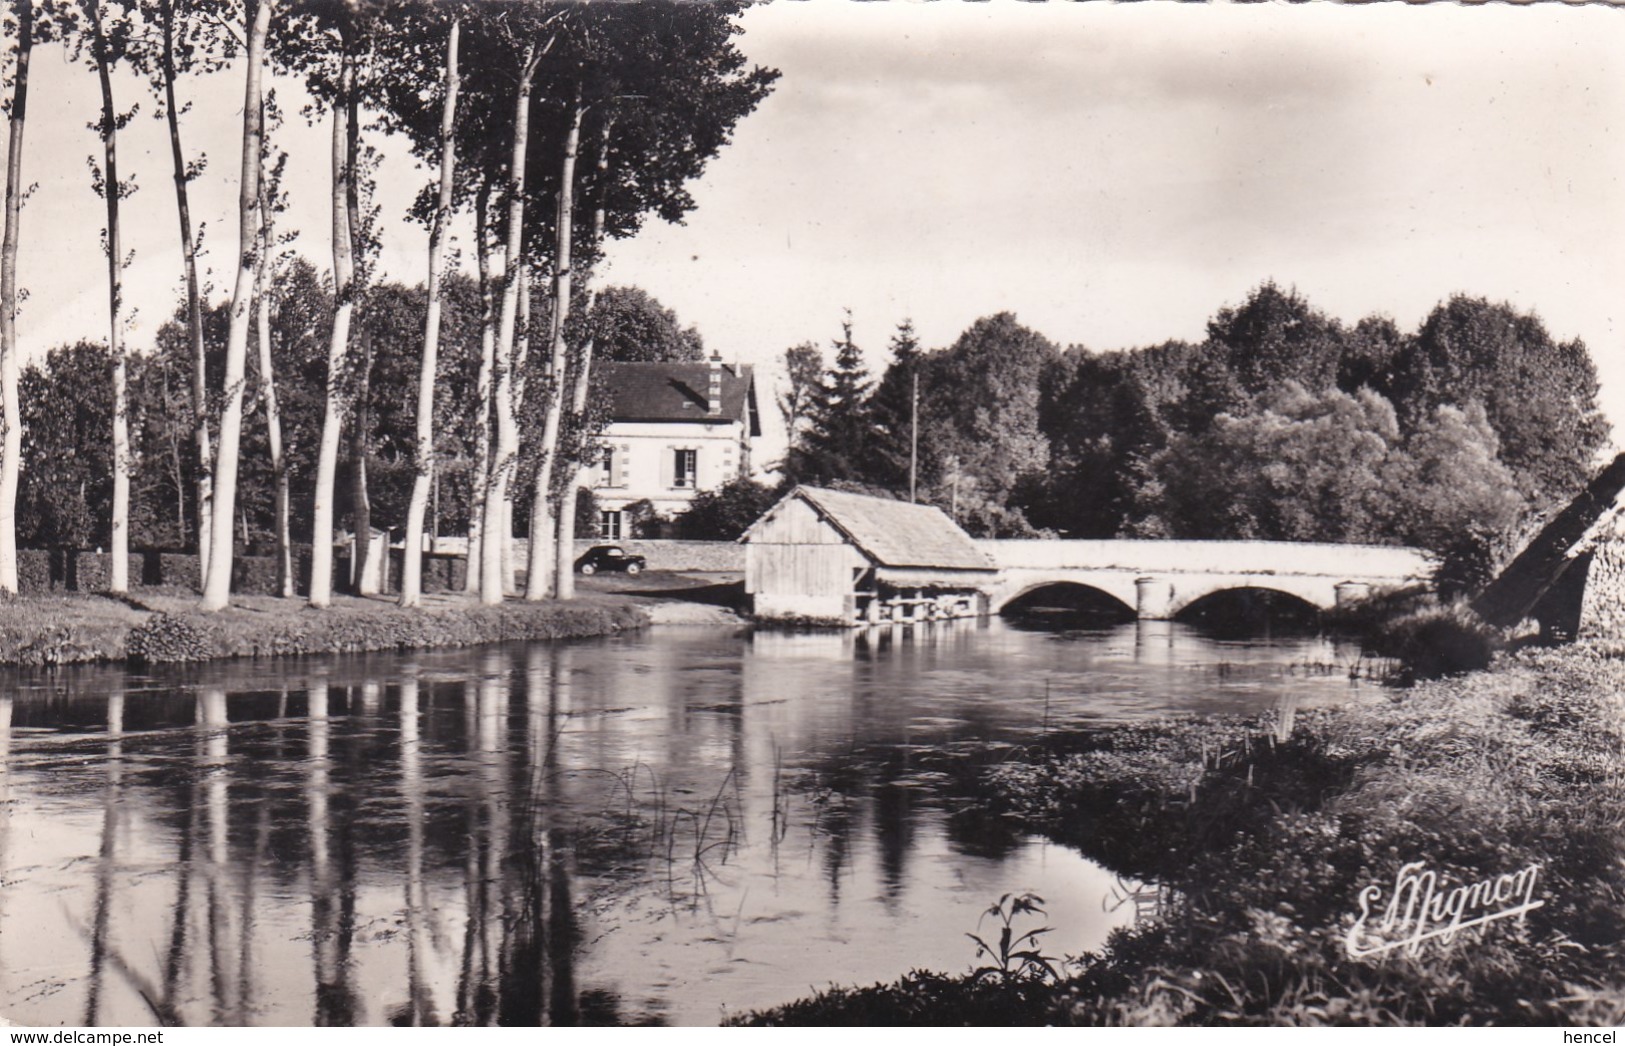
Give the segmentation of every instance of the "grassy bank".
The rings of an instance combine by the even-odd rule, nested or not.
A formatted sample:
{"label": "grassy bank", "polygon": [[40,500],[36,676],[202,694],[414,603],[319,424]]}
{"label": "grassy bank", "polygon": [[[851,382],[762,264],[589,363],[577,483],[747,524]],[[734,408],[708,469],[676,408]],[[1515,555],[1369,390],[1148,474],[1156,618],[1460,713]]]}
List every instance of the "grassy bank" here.
{"label": "grassy bank", "polygon": [[263,596],[235,596],[230,607],[214,615],[197,611],[197,596],[183,590],[141,589],[131,598],[75,593],[16,596],[0,602],[0,664],[40,666],[81,662],[167,662],[461,646],[500,641],[569,638],[607,634],[645,626],[649,618],[638,599],[604,593],[588,593],[569,603],[512,601],[490,608],[462,595],[426,596],[423,607],[406,611],[383,599],[336,597],[331,607],[317,611],[300,601]]}
{"label": "grassy bank", "polygon": [[[914,974],[895,984],[836,990],[745,1019],[745,1023],[1384,1024],[1619,1024],[1625,1016],[1625,659],[1598,646],[1504,656],[1487,672],[1393,692],[1375,703],[1301,715],[1288,736],[1272,723],[1183,720],[1055,738],[968,772],[963,784],[1004,820],[1068,843],[1117,873],[1164,887],[1160,916],[1112,936],[1102,953],[1065,964],[1060,977]],[[1415,957],[1398,950],[1371,958],[1351,959],[1344,948],[1362,887],[1381,885],[1385,904],[1401,866],[1414,860],[1461,885],[1539,865],[1536,909],[1521,923],[1508,919],[1424,945]]]}

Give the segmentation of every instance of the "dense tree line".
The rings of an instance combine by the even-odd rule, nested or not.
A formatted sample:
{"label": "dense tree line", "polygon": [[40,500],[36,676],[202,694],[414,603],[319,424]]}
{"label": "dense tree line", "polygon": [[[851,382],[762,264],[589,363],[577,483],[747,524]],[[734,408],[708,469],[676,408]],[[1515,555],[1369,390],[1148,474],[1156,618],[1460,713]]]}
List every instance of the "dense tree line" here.
{"label": "dense tree line", "polygon": [[[633,235],[650,215],[676,222],[695,206],[687,187],[771,89],[777,71],[749,67],[733,43],[742,2],[585,5],[558,0],[470,3],[463,0],[7,0],[2,16],[9,144],[0,281],[0,591],[16,591],[15,542],[110,547],[112,591],[127,588],[129,545],[196,548],[206,609],[226,604],[234,554],[260,543],[275,544],[292,594],[290,542],[310,541],[309,602],[328,603],[335,529],[386,523],[414,547],[436,516],[471,533],[471,587],[488,603],[514,592],[514,528],[530,528],[529,598],[570,595],[569,564],[583,447],[602,418],[591,391],[593,357],[696,358],[700,339],[640,290],[625,287],[596,294],[589,278],[608,241]],[[58,46],[97,77],[101,91],[90,189],[105,203],[109,341],[63,347],[20,376],[16,336],[27,105],[35,44]],[[166,120],[186,297],[153,347],[127,345],[119,207],[138,187],[118,171],[118,136],[145,102]],[[199,282],[188,186],[209,172],[186,148],[183,93],[234,78],[243,93],[236,266],[227,300],[211,304]],[[381,134],[400,136],[434,173],[411,216],[426,226],[427,281],[417,289],[377,281],[378,223],[409,217],[381,214],[371,200]],[[330,265],[325,274],[289,250],[280,180],[288,162],[331,167],[329,230]],[[299,78],[315,102],[306,115],[331,125],[331,155],[290,158],[278,149],[274,74]],[[473,216],[477,277],[459,276],[447,264],[447,225],[457,213]],[[118,98],[124,68],[139,74],[150,98]],[[416,557],[408,556],[401,603],[418,601]]]}
{"label": "dense tree line", "polygon": [[[110,360],[106,343],[85,341],[53,350],[21,371],[24,470],[17,516],[21,548],[104,548],[111,517]],[[364,423],[364,458],[348,455],[337,464],[338,520],[348,529],[354,521],[355,468],[363,463],[371,512],[380,522],[404,520],[415,479],[415,411],[403,392],[415,384],[416,349],[427,306],[427,289],[390,282],[372,286],[358,309],[357,342],[371,346],[369,367],[352,371],[355,418]],[[184,306],[159,331],[154,349],[131,357],[132,491],[132,548],[184,551],[195,546],[198,525],[195,494],[196,444],[190,437],[189,344]],[[303,258],[292,258],[273,293],[268,326],[291,501],[306,506],[314,496],[316,449],[320,435],[332,292],[325,279]],[[434,423],[436,476],[431,488],[429,527],[437,534],[463,535],[479,512],[473,454],[478,441],[475,391],[480,355],[480,303],[475,279],[455,274],[445,281]],[[600,359],[619,361],[689,360],[694,330],[682,327],[674,313],[639,288],[605,287],[571,340],[594,337]],[[241,549],[254,554],[273,554],[277,545],[274,483],[264,396],[256,395],[244,419],[242,487],[236,524]],[[202,325],[211,382],[223,371],[227,309],[220,304],[204,307]],[[582,431],[572,439],[582,443],[603,425],[609,391],[594,383]],[[296,513],[290,522],[293,541],[308,545],[312,533],[308,513]],[[616,336],[630,326],[649,335],[651,342],[624,343]],[[532,314],[546,316],[545,296],[537,293]],[[248,375],[248,388],[262,384],[255,364]],[[250,361],[258,358],[258,333],[251,335]]]}
{"label": "dense tree line", "polygon": [[1201,344],[1174,342],[1123,352],[1064,351],[1005,312],[979,320],[945,349],[922,351],[909,323],[897,328],[887,369],[871,384],[846,326],[827,370],[816,347],[798,346],[785,354],[793,392],[780,400],[793,436],[785,467],[790,480],[841,485],[906,497],[917,388],[917,498],[950,511],[974,534],[1010,536],[1047,532],[1078,538],[1119,536],[1400,543],[1441,551],[1461,570],[1482,569],[1524,525],[1582,487],[1608,434],[1596,402],[1597,374],[1582,342],[1555,342],[1537,316],[1461,294],[1438,305],[1412,333],[1379,316],[1348,326],[1320,312],[1294,291],[1266,281],[1238,305],[1217,311]]}

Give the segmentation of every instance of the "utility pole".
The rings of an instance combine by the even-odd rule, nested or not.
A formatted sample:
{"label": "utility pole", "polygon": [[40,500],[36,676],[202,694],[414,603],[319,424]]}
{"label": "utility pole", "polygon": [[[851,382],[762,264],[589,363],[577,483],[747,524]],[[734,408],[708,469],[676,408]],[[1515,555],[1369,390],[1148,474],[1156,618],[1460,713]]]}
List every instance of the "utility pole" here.
{"label": "utility pole", "polygon": [[912,383],[911,422],[910,483],[910,500],[911,504],[917,503],[917,457],[918,435],[918,408],[919,402],[918,373],[916,369],[911,373]]}

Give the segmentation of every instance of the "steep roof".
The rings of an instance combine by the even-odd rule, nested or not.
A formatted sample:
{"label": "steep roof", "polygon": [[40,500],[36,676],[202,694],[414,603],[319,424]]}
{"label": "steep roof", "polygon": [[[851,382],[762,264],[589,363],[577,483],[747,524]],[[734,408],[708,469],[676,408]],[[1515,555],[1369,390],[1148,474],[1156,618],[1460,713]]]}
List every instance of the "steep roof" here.
{"label": "steep roof", "polygon": [[752,368],[747,365],[721,365],[721,415],[707,415],[707,403],[711,366],[708,362],[680,363],[646,363],[604,362],[595,367],[611,397],[611,420],[619,422],[742,422],[749,426],[751,435],[760,435]]}
{"label": "steep roof", "polygon": [[936,507],[808,486],[798,486],[785,499],[800,497],[808,502],[851,542],[879,565],[895,567],[927,567],[969,570],[992,570],[997,567],[966,533]]}

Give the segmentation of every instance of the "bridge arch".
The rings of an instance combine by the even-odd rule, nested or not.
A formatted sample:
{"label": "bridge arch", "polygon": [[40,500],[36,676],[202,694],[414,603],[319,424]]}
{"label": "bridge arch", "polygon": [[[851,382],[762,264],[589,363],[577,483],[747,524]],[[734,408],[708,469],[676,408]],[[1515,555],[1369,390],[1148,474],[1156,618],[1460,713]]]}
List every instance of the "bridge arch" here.
{"label": "bridge arch", "polygon": [[1290,576],[1254,576],[1249,577],[1211,577],[1202,579],[1202,583],[1177,586],[1175,594],[1169,603],[1167,617],[1172,618],[1183,617],[1194,608],[1199,610],[1203,603],[1232,594],[1257,593],[1259,598],[1270,599],[1286,596],[1319,612],[1336,606],[1336,583],[1333,579]]}
{"label": "bridge arch", "polygon": [[1183,602],[1172,614],[1173,619],[1183,622],[1248,629],[1275,622],[1298,624],[1311,624],[1332,604],[1313,597],[1319,594],[1293,591],[1286,587],[1257,583],[1220,586]]}
{"label": "bridge arch", "polygon": [[[1130,621],[1137,615],[1133,604],[1107,588],[1081,580],[1059,578],[1029,581],[1011,594],[1001,599],[996,612],[1002,614],[1018,612],[1040,606],[1117,616]],[[1043,602],[1038,598],[1047,593],[1055,602]]]}

